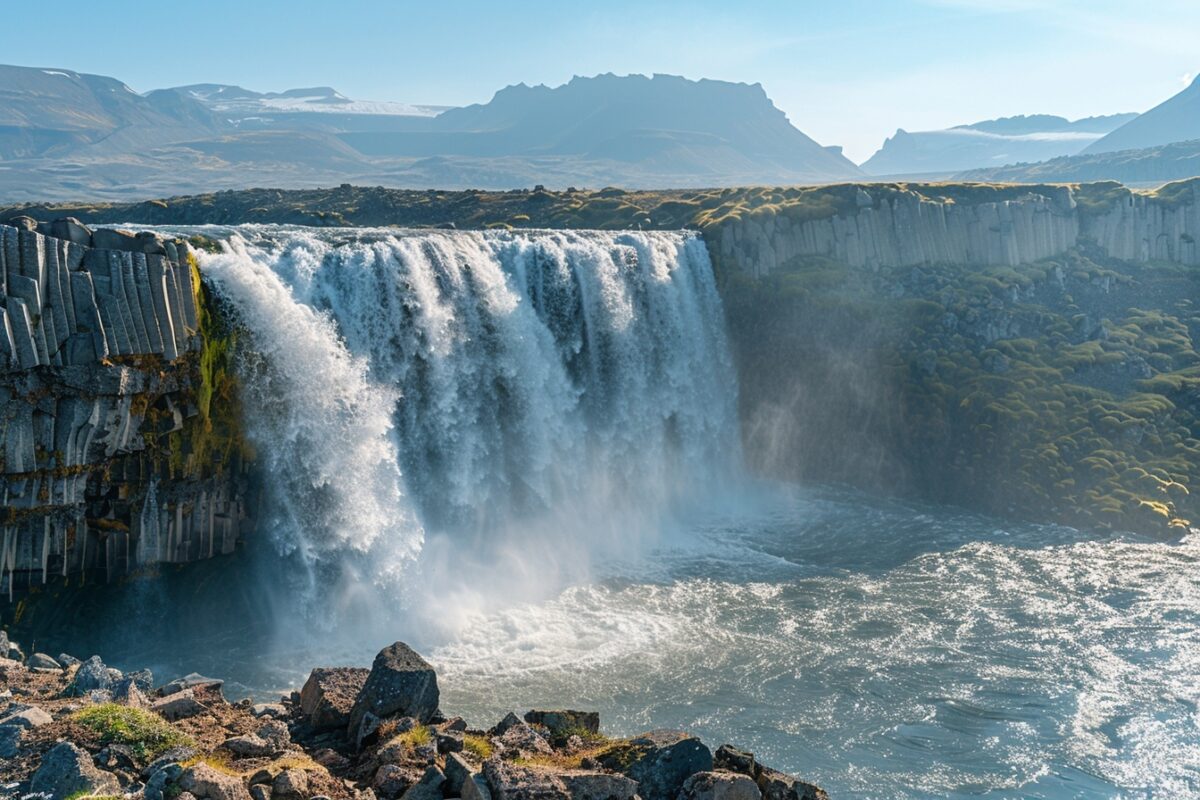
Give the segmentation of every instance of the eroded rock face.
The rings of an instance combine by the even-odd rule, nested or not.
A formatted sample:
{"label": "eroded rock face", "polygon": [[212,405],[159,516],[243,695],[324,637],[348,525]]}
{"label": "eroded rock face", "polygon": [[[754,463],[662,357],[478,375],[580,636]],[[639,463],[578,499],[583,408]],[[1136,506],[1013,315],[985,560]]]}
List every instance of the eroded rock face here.
{"label": "eroded rock face", "polygon": [[602,766],[624,774],[638,783],[640,796],[645,800],[675,800],[685,781],[695,773],[711,771],[713,767],[713,758],[710,750],[696,737],[680,731],[652,731],[634,738],[606,752],[597,759]]}
{"label": "eroded rock face", "polygon": [[376,657],[369,674],[352,708],[348,727],[350,731],[356,731],[364,714],[369,712],[382,719],[393,716],[411,716],[425,723],[437,712],[439,697],[436,674],[431,666],[418,654],[402,642],[397,642],[382,650]]}
{"label": "eroded rock face", "polygon": [[340,668],[320,668],[312,670],[300,693],[300,706],[311,727],[316,730],[343,728],[348,725],[354,704],[370,673],[369,669],[344,667]]}
{"label": "eroded rock face", "polygon": [[83,792],[102,794],[107,793],[114,794],[120,792],[120,785],[116,776],[98,769],[89,754],[70,742],[60,742],[48,751],[42,758],[41,764],[31,780],[30,788],[33,793],[42,793],[49,797],[64,798]]}

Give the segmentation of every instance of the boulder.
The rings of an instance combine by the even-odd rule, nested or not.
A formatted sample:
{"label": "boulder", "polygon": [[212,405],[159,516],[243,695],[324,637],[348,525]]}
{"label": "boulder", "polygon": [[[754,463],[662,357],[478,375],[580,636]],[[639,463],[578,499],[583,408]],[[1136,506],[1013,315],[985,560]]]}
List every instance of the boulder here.
{"label": "boulder", "polygon": [[713,770],[712,752],[697,738],[684,732],[659,730],[646,733],[619,744],[597,757],[598,763],[605,768],[620,772],[639,783],[639,794],[643,800],[674,800],[685,782],[692,774]]}
{"label": "boulder", "polygon": [[456,730],[449,730],[443,728],[435,732],[437,752],[441,754],[460,752],[464,749],[464,736],[463,732]]}
{"label": "boulder", "polygon": [[746,775],[728,771],[712,771],[697,773],[689,777],[684,783],[678,795],[678,800],[762,800],[762,795],[754,780]]}
{"label": "boulder", "polygon": [[26,730],[40,727],[53,722],[53,718],[47,711],[35,706],[20,706],[12,709],[6,716],[0,718],[0,726],[11,726]]}
{"label": "boulder", "polygon": [[180,678],[174,679],[161,687],[160,694],[164,696],[174,694],[189,689],[219,687],[223,686],[223,680],[205,677],[196,673],[191,673]]}
{"label": "boulder", "polygon": [[529,725],[522,721],[509,727],[498,739],[504,749],[527,754],[550,754],[554,751],[547,739]]}
{"label": "boulder", "polygon": [[291,744],[291,737],[288,727],[284,722],[268,718],[257,730],[257,735],[272,746],[278,751],[286,750]]}
{"label": "boulder", "polygon": [[93,691],[110,689],[113,681],[109,670],[97,655],[93,655],[81,664],[76,671],[70,689],[71,693],[77,696],[87,694]]}
{"label": "boulder", "polygon": [[432,765],[427,768],[419,781],[409,787],[402,796],[402,800],[443,800],[443,788],[446,781],[444,774],[437,766]]}
{"label": "boulder", "polygon": [[522,720],[510,711],[491,731],[494,736],[501,736],[514,725],[522,724]]}
{"label": "boulder", "polygon": [[599,713],[568,710],[531,710],[524,715],[524,721],[532,725],[541,725],[555,734],[585,732],[593,734],[599,734]]}
{"label": "boulder", "polygon": [[308,776],[304,770],[292,768],[284,770],[277,775],[271,786],[271,800],[307,800],[309,787]]}
{"label": "boulder", "polygon": [[256,734],[251,733],[232,737],[225,740],[221,746],[237,756],[243,758],[269,757],[276,752],[276,748],[270,743]]}
{"label": "boulder", "polygon": [[42,756],[41,762],[30,783],[30,792],[41,793],[54,798],[64,798],[81,793],[110,794],[120,794],[120,785],[116,776],[98,769],[87,752],[69,742],[64,741],[57,744]]}
{"label": "boulder", "polygon": [[0,724],[0,759],[13,758],[19,754],[23,728],[15,725]]}
{"label": "boulder", "polygon": [[490,789],[483,774],[477,774],[472,776],[464,782],[461,793],[462,800],[492,800]]}
{"label": "boulder", "polygon": [[113,684],[111,691],[112,701],[120,704],[138,708],[146,708],[150,706],[150,702],[132,676],[126,676]]}
{"label": "boulder", "polygon": [[265,784],[255,784],[250,786],[249,792],[252,800],[271,800],[272,794],[270,786]]}
{"label": "boulder", "polygon": [[70,241],[81,246],[90,247],[92,242],[92,233],[89,228],[74,217],[66,217],[55,220],[49,224],[50,231],[49,235],[55,238]]}
{"label": "boulder", "polygon": [[27,231],[36,231],[38,224],[37,220],[25,215],[18,215],[5,220],[3,224]]}
{"label": "boulder", "polygon": [[56,659],[65,669],[82,663],[80,660],[66,653],[60,653]]}
{"label": "boulder", "polygon": [[443,731],[460,732],[465,732],[467,729],[467,724],[462,717],[454,717],[441,724],[438,728]]}
{"label": "boulder", "polygon": [[757,780],[759,776],[759,768],[756,762],[754,754],[734,747],[728,743],[718,748],[714,755],[714,769],[733,772],[745,775]]}
{"label": "boulder", "polygon": [[193,690],[185,689],[154,701],[151,705],[151,710],[159,714],[169,721],[175,721],[195,716],[207,710],[205,706],[195,698]]}
{"label": "boulder", "polygon": [[762,793],[764,800],[828,800],[828,795],[819,787],[798,779],[793,776],[760,765],[757,780],[758,786]]}
{"label": "boulder", "polygon": [[151,772],[145,783],[144,792],[144,800],[167,800],[168,787],[172,787],[170,791],[174,791],[174,787],[184,770],[178,763],[170,762]]}
{"label": "boulder", "polygon": [[373,788],[378,795],[385,798],[398,798],[411,786],[418,782],[424,774],[420,771],[399,766],[395,764],[383,764],[376,771],[372,783]]}
{"label": "boulder", "polygon": [[359,724],[365,714],[371,713],[381,718],[399,715],[412,716],[425,723],[437,712],[439,697],[436,675],[432,667],[403,642],[397,642],[382,650],[376,657],[369,674],[352,708],[348,729],[353,732],[359,730]]}
{"label": "boulder", "polygon": [[560,773],[559,777],[573,800],[632,800],[637,797],[638,785],[634,780],[622,775],[598,771],[571,771]]}
{"label": "boulder", "polygon": [[466,781],[470,779],[474,773],[473,767],[463,756],[456,752],[452,752],[446,755],[444,773],[446,781],[445,786],[446,797],[461,797],[463,787]]}
{"label": "boulder", "polygon": [[31,669],[45,669],[60,670],[63,666],[49,655],[42,653],[35,653],[26,660],[26,666]]}
{"label": "boulder", "polygon": [[351,711],[371,671],[364,668],[318,668],[313,670],[300,692],[300,706],[310,725],[316,730],[344,728],[349,724]]}
{"label": "boulder", "polygon": [[127,673],[123,678],[131,679],[142,692],[147,693],[152,691],[153,687],[153,673],[148,669],[143,669]]}
{"label": "boulder", "polygon": [[494,800],[567,800],[570,795],[565,785],[555,773],[517,765],[494,757],[483,764],[483,775]]}
{"label": "boulder", "polygon": [[179,778],[178,785],[184,792],[190,792],[199,800],[249,800],[250,796],[245,786],[240,778],[219,771],[205,763],[201,762],[186,769]]}

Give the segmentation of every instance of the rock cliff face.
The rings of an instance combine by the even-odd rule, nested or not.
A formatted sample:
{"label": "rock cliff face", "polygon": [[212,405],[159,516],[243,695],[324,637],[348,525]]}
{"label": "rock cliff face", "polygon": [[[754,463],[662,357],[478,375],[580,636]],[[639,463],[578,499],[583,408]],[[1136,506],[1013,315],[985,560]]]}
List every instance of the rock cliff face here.
{"label": "rock cliff face", "polygon": [[39,224],[22,218],[0,228],[0,490],[4,492],[0,568],[0,591],[9,596],[56,577],[88,572],[108,579],[161,562],[180,562],[232,550],[245,512],[238,481],[239,460],[228,444],[228,421],[215,411],[210,400],[223,375],[214,368],[220,339],[214,329],[202,331],[209,314],[186,243],[108,230],[91,231],[72,220]]}
{"label": "rock cliff face", "polygon": [[1138,262],[1157,260],[1195,265],[1200,255],[1194,238],[1200,234],[1200,203],[1196,203],[1200,180],[1181,185],[1177,194],[1168,199],[1119,191],[1098,208],[1081,206],[1076,200],[1076,190],[1069,186],[1033,186],[1025,196],[991,202],[961,203],[912,190],[888,191],[877,198],[869,186],[856,190],[856,209],[817,219],[796,220],[786,212],[749,212],[706,231],[706,235],[724,265],[759,278],[803,258],[824,257],[855,268],[903,267],[936,264],[959,264],[967,266],[1020,265],[1060,255],[1086,240],[1094,241],[1113,257]]}

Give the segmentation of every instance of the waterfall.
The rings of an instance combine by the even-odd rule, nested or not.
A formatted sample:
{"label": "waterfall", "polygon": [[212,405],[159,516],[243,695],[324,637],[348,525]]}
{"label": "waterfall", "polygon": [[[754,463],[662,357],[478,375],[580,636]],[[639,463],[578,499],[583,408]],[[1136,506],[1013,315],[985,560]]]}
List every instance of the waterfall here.
{"label": "waterfall", "polygon": [[411,232],[242,226],[228,233],[224,254],[202,256],[202,267],[250,336],[241,368],[248,434],[257,450],[271,499],[269,526],[280,546],[317,561],[355,554],[374,579],[393,577],[418,557],[433,571],[461,570],[469,553],[496,569],[507,562],[522,580],[544,576],[548,567],[523,568],[531,552],[555,561],[553,568],[582,568],[596,552],[615,556],[671,514],[709,496],[737,467],[736,384],[711,265],[703,241],[685,232]]}

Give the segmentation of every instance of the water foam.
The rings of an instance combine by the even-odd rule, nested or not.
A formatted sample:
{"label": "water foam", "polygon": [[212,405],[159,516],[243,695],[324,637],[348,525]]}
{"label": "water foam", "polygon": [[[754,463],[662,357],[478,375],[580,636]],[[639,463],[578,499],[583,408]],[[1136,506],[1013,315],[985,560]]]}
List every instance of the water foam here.
{"label": "water foam", "polygon": [[276,540],[314,560],[346,561],[345,553],[364,553],[354,577],[391,578],[419,554],[423,569],[407,572],[406,584],[457,592],[453,607],[466,609],[540,585],[549,590],[587,574],[596,557],[628,553],[662,532],[674,512],[735,474],[738,457],[735,381],[712,270],[703,242],[686,233],[314,231],[251,226],[237,229],[222,255],[204,256],[204,266],[252,339],[243,368],[249,431],[269,479]]}

